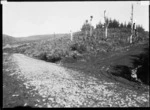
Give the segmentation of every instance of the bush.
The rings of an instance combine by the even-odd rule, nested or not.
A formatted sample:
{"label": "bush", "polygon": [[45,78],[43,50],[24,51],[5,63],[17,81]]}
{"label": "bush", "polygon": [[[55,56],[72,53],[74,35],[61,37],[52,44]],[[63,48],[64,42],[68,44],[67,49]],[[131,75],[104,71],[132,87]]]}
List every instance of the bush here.
{"label": "bush", "polygon": [[46,56],[48,62],[53,62],[54,63],[61,60],[65,55],[67,52],[64,51],[66,50],[57,49],[52,50],[50,53],[49,52]]}
{"label": "bush", "polygon": [[54,63],[61,60],[62,59],[61,56],[52,54],[53,55],[48,54],[50,55],[47,55],[47,61],[49,62],[53,62]]}
{"label": "bush", "polygon": [[74,43],[76,44],[72,44],[70,47],[72,51],[79,51],[77,52],[82,53],[85,52],[87,50],[85,45],[80,43]]}
{"label": "bush", "polygon": [[39,52],[36,54],[34,54],[34,58],[35,57],[42,60],[47,61],[46,52]]}

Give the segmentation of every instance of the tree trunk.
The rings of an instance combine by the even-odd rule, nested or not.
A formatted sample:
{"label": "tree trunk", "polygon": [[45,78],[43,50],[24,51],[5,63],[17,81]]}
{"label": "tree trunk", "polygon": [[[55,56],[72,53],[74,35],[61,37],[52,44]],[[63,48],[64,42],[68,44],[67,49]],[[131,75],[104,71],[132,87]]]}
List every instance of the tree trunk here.
{"label": "tree trunk", "polygon": [[130,39],[130,45],[132,42],[132,38],[133,36],[131,34],[129,41]]}
{"label": "tree trunk", "polygon": [[106,25],[105,32],[105,36],[107,39],[107,33],[108,27]]}

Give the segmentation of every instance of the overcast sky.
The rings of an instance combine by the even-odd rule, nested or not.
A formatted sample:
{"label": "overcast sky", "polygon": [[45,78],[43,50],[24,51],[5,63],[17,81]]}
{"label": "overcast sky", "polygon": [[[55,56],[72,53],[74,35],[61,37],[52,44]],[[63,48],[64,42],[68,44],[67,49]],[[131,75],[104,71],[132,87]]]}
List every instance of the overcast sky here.
{"label": "overcast sky", "polygon": [[117,2],[101,2],[95,1],[97,2],[11,2],[4,4],[3,5],[3,34],[7,34],[16,37],[24,37],[32,35],[46,34],[61,33],[67,33],[71,30],[74,32],[80,30],[82,25],[85,21],[87,18],[89,21],[91,14],[93,17],[93,25],[95,26],[99,21],[103,22],[104,10],[106,10],[106,16],[117,19],[121,22],[126,22],[130,21],[131,8],[131,4],[133,3],[134,5],[134,19],[136,19],[136,23],[141,25],[146,29],[144,30],[149,30],[149,14],[148,5],[141,4],[141,2],[130,2],[123,1]]}

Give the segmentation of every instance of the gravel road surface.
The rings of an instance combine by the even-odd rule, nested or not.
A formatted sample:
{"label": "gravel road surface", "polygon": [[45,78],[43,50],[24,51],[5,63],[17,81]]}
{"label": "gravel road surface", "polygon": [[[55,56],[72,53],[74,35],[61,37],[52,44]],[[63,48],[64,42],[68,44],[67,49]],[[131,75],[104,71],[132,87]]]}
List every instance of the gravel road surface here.
{"label": "gravel road surface", "polygon": [[[31,88],[29,92],[31,94],[34,96],[37,95],[41,97],[37,98],[37,104],[35,104],[35,107],[130,107],[149,106],[149,94],[150,93],[146,92],[139,94],[136,91],[130,90],[126,88],[120,87],[113,83],[108,82],[102,79],[98,79],[69,69],[63,67],[58,64],[51,63],[31,58],[21,54],[13,54],[12,57],[12,61],[15,63],[16,67],[16,72],[12,73],[12,77],[14,74],[18,76],[18,78],[24,81],[24,84],[27,89]],[[29,105],[27,101],[24,105]],[[35,91],[37,92],[32,92]]]}

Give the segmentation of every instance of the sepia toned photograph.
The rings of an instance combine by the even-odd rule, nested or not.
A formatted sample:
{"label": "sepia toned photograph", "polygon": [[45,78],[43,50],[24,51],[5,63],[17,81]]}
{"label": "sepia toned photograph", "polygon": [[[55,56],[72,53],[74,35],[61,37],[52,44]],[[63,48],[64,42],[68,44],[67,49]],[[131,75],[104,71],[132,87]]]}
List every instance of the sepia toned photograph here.
{"label": "sepia toned photograph", "polygon": [[2,76],[2,108],[86,108],[90,107],[94,108],[129,107],[150,107],[149,86],[150,86],[149,73],[149,1],[77,1],[30,2],[9,2],[4,0],[1,2],[2,8],[2,66],[3,71]]}

